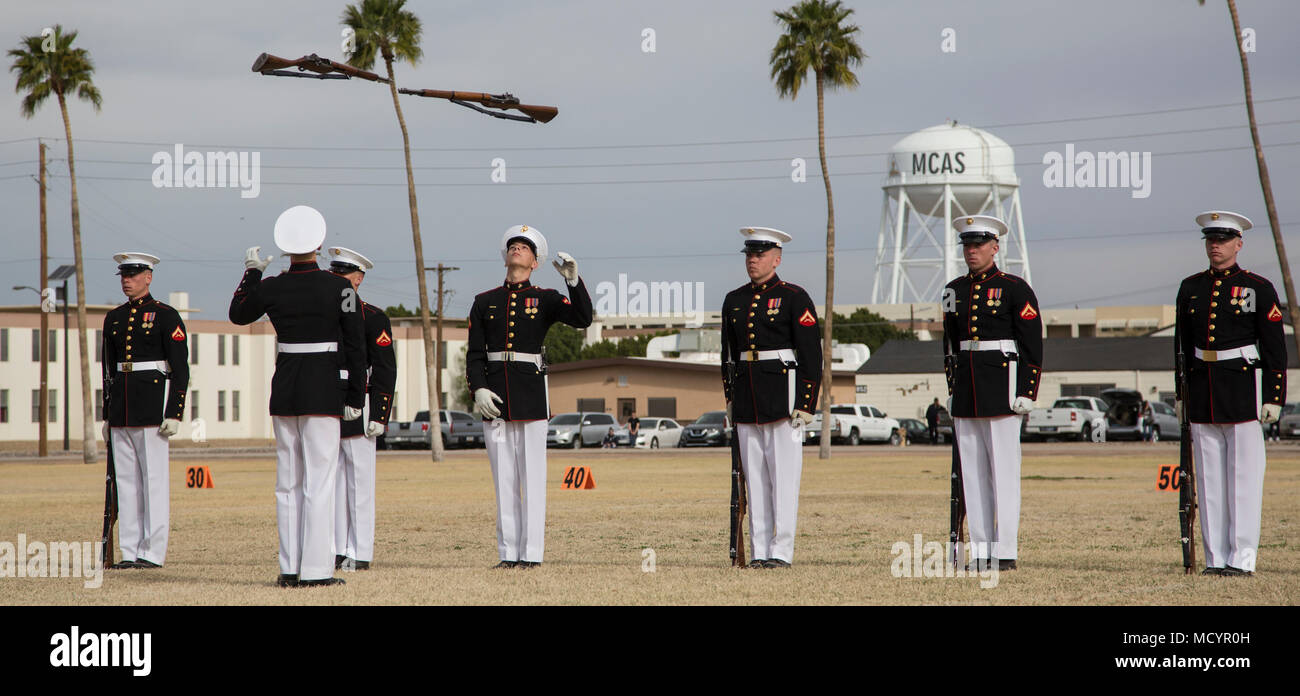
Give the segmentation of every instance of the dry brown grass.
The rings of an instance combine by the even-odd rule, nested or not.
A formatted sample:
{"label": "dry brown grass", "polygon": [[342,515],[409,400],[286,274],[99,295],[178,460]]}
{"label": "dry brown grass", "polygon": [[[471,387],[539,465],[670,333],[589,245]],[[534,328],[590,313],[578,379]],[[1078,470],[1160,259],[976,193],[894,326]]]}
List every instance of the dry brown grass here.
{"label": "dry brown grass", "polygon": [[[891,573],[891,546],[920,532],[927,541],[945,541],[948,524],[949,457],[947,448],[838,447],[832,460],[820,463],[813,448],[806,451],[795,567],[787,571],[747,571],[728,568],[726,554],[729,458],[727,450],[551,453],[546,562],[539,571],[497,571],[491,478],[484,450],[453,452],[438,466],[424,453],[383,453],[380,457],[378,526],[374,570],[347,574],[345,587],[285,590],[272,586],[277,573],[273,455],[173,461],[171,539],[166,568],[155,571],[108,571],[101,589],[84,589],[80,579],[0,579],[0,604],[76,605],[81,604],[362,604],[992,604],[1293,604],[1300,595],[1300,539],[1296,539],[1300,493],[1300,446],[1270,444],[1258,575],[1248,579],[1184,577],[1177,541],[1176,494],[1154,491],[1157,465],[1177,462],[1176,444],[1025,445],[1020,570],[1001,574],[995,589],[980,589],[977,578],[895,578]],[[102,468],[64,460],[0,462],[0,541],[97,540],[102,512]],[[598,487],[590,491],[559,491],[563,468],[574,463],[592,466]],[[184,467],[198,462],[212,467],[216,489],[183,489]],[[656,572],[642,572],[644,548],[655,549]]]}

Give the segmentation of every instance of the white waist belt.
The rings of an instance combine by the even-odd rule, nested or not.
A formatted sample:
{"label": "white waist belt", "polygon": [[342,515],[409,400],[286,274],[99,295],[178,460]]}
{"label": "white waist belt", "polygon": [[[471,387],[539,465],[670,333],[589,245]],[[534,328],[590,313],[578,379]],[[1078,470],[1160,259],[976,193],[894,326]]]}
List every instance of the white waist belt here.
{"label": "white waist belt", "polygon": [[797,362],[795,354],[792,349],[774,349],[776,350],[742,351],[738,356],[741,361],[752,361],[771,360],[778,359],[787,362]]}
{"label": "white waist belt", "polygon": [[1206,362],[1215,362],[1241,358],[1253,363],[1259,360],[1258,348],[1254,344],[1231,349],[1221,350],[1203,350],[1199,348],[1194,349],[1195,357]]}
{"label": "white waist belt", "polygon": [[165,373],[169,373],[170,369],[167,361],[150,361],[146,362],[120,362],[116,364],[119,372],[127,373],[135,371],[148,370],[156,370]]}
{"label": "white waist belt", "polygon": [[999,351],[1009,353],[1018,353],[1017,343],[1013,340],[965,340],[960,342],[959,346],[960,350],[971,351]]}
{"label": "white waist belt", "polygon": [[315,353],[338,352],[338,345],[336,342],[322,342],[318,343],[277,343],[277,349],[279,352],[300,354],[305,353]]}
{"label": "white waist belt", "polygon": [[508,351],[494,352],[490,351],[486,353],[488,361],[508,362],[513,361],[532,363],[541,369],[543,365],[541,354],[535,353],[528,353]]}
{"label": "white waist belt", "polygon": [[346,369],[339,369],[339,378],[346,381],[349,377],[349,371]]}

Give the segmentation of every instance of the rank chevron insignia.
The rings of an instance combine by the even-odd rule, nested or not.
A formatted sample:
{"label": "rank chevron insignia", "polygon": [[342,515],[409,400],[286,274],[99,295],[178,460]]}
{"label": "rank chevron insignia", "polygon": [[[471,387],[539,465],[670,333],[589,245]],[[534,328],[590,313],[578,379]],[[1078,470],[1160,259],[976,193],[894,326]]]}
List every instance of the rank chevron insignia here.
{"label": "rank chevron insignia", "polygon": [[1020,312],[1019,315],[1022,319],[1031,320],[1038,316],[1038,312],[1033,308],[1031,304],[1027,302],[1024,307]]}
{"label": "rank chevron insignia", "polygon": [[392,338],[386,330],[381,332],[381,334],[375,339],[375,343],[380,346],[388,346],[392,344]]}
{"label": "rank chevron insignia", "polygon": [[1268,321],[1278,322],[1282,320],[1282,314],[1277,304],[1275,302],[1267,315]]}
{"label": "rank chevron insignia", "polygon": [[185,341],[185,335],[181,328],[182,327],[177,326],[170,336],[172,340],[177,341]]}
{"label": "rank chevron insignia", "polygon": [[806,326],[812,326],[816,324],[816,321],[809,309],[806,308],[798,320],[799,324]]}

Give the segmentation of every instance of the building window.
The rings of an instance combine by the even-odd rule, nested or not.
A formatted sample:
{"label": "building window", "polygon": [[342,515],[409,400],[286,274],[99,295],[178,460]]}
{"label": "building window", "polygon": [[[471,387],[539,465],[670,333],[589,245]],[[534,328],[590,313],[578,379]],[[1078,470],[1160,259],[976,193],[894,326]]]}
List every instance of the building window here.
{"label": "building window", "polygon": [[189,357],[190,359],[190,364],[197,365],[199,361],[199,337],[197,334],[191,333],[189,337],[190,349]]}
{"label": "building window", "polygon": [[226,356],[225,345],[225,335],[218,335],[218,365],[225,365]]}
{"label": "building window", "polygon": [[240,365],[240,341],[238,336],[231,336],[232,365]]}
{"label": "building window", "polygon": [[103,410],[103,389],[95,389],[94,408],[94,421],[104,421]]}
{"label": "building window", "polygon": [[199,418],[199,394],[198,390],[191,390],[188,395],[190,406],[190,416],[191,420]]}
{"label": "building window", "polygon": [[439,343],[438,351],[439,361],[439,367],[445,369],[447,366],[446,352],[447,346],[446,340]]}
{"label": "building window", "polygon": [[231,391],[231,399],[232,421],[237,422],[240,420],[240,392],[236,391]]}
{"label": "building window", "polygon": [[32,341],[31,350],[31,360],[34,362],[40,362],[40,329],[32,329],[31,332]]}
{"label": "building window", "polygon": [[58,410],[57,406],[58,400],[58,389],[48,389],[48,413],[47,422],[54,423],[58,421]]}
{"label": "building window", "polygon": [[95,362],[102,363],[103,359],[103,348],[102,329],[95,329]]}
{"label": "building window", "polygon": [[676,418],[676,401],[675,397],[651,397],[647,399],[647,415],[651,417],[659,417]]}
{"label": "building window", "polygon": [[9,422],[9,389],[0,389],[0,423],[5,423]]}
{"label": "building window", "polygon": [[8,362],[9,358],[9,328],[2,328],[0,331],[0,361]]}
{"label": "building window", "polygon": [[604,398],[579,398],[577,401],[577,410],[581,412],[592,412],[603,413],[605,409]]}
{"label": "building window", "polygon": [[[57,389],[50,389],[48,392],[48,415],[47,422],[52,423],[57,422]],[[32,417],[32,423],[40,423],[40,389],[31,389],[32,405],[31,411]]]}
{"label": "building window", "polygon": [[223,422],[226,420],[226,410],[225,397],[226,393],[223,389],[218,392],[218,421]]}

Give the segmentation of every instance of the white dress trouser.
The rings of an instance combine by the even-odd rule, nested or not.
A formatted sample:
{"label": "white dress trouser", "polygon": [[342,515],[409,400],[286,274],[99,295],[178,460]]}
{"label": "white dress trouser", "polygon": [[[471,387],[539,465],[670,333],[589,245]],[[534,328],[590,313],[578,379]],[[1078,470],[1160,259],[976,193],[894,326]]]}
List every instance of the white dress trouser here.
{"label": "white dress trouser", "polygon": [[375,516],[376,440],[363,435],[340,439],[338,473],[335,490],[335,502],[334,553],[359,561],[371,562],[373,555]]}
{"label": "white dress trouser", "polygon": [[497,539],[500,560],[542,562],[544,549],[547,465],[546,454],[547,420],[507,421],[497,419],[484,423],[485,443],[492,471],[497,503]]}
{"label": "white dress trouser", "polygon": [[793,427],[787,418],[775,422],[763,424],[737,424],[741,457],[746,483],[752,553],[753,559],[778,559],[788,563],[793,561],[793,554],[802,466],[803,426]]}
{"label": "white dress trouser", "polygon": [[1258,420],[1235,424],[1191,424],[1200,523],[1206,566],[1220,568],[1228,566],[1254,572],[1260,533],[1263,483],[1265,470],[1265,446],[1261,427]]}
{"label": "white dress trouser", "polygon": [[340,426],[338,418],[325,416],[272,416],[277,452],[276,505],[280,547],[279,558],[281,573],[299,576],[299,580],[314,580],[332,577],[334,570],[332,547],[333,538],[334,492],[339,454]]}
{"label": "white dress trouser", "polygon": [[169,448],[167,439],[158,433],[158,426],[141,427],[113,427],[111,432],[118,499],[119,550],[121,561],[146,560],[159,565],[164,565],[169,532]]}
{"label": "white dress trouser", "polygon": [[962,481],[970,535],[972,558],[1016,559],[1020,503],[1021,452],[1019,439],[1022,416],[1009,415],[992,418],[953,418],[961,463]]}

